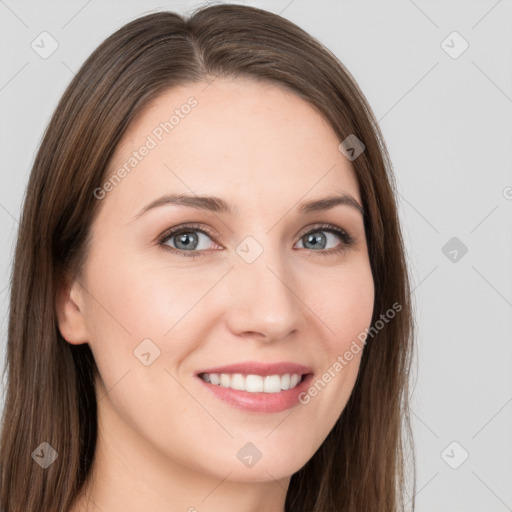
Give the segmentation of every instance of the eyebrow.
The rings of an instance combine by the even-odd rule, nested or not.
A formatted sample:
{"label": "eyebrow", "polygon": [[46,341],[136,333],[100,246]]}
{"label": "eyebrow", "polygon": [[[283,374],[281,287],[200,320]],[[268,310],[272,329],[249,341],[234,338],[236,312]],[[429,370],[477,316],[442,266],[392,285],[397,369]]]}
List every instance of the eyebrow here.
{"label": "eyebrow", "polygon": [[[218,197],[212,196],[203,196],[180,194],[167,194],[153,201],[144,207],[140,212],[136,214],[133,220],[137,219],[150,210],[166,205],[172,205],[185,206],[216,213],[222,213],[239,216],[241,211],[235,206]],[[356,210],[362,215],[364,215],[364,210],[357,200],[350,194],[341,193],[336,195],[314,200],[306,201],[299,204],[295,210],[299,213],[306,213],[324,211],[331,209],[339,205],[346,205]]]}

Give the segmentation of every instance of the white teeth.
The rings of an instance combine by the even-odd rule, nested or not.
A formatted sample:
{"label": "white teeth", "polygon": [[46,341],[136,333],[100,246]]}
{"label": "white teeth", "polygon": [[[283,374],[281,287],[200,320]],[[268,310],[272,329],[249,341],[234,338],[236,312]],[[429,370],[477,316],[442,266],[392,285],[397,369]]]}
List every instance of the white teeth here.
{"label": "white teeth", "polygon": [[279,375],[273,375],[271,376],[266,376],[263,380],[263,391],[267,393],[275,393],[281,391],[281,379]]}
{"label": "white teeth", "polygon": [[283,390],[291,389],[297,386],[301,379],[301,375],[297,374],[291,374],[264,376],[250,374],[244,375],[239,373],[235,374],[213,373],[210,374],[204,373],[200,375],[204,381],[216,385],[220,385],[221,387],[250,392],[254,392],[277,393]]}
{"label": "white teeth", "polygon": [[225,388],[229,388],[231,383],[231,375],[229,374],[220,374],[220,386]]}
{"label": "white teeth", "polygon": [[244,378],[242,374],[233,374],[231,378],[231,388],[236,390],[240,390],[244,391],[245,389],[245,385]]}
{"label": "white teeth", "polygon": [[250,374],[245,377],[245,390],[249,392],[262,392],[263,390],[263,377],[262,377],[258,375],[254,375]]}
{"label": "white teeth", "polygon": [[290,388],[291,379],[290,374],[286,374],[281,377],[281,388],[284,390],[286,390]]}

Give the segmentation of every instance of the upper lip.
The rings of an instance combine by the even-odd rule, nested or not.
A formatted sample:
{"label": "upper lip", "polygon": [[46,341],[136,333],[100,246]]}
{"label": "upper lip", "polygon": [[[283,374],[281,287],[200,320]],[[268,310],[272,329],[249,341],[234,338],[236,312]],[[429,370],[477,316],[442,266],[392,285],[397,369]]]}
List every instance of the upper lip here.
{"label": "upper lip", "polygon": [[228,373],[232,374],[236,373],[245,374],[250,374],[264,376],[274,375],[295,374],[303,375],[306,374],[313,373],[313,370],[309,367],[299,364],[288,362],[267,363],[255,362],[249,361],[211,368],[201,370],[195,373],[198,375],[205,373],[211,374],[214,373]]}

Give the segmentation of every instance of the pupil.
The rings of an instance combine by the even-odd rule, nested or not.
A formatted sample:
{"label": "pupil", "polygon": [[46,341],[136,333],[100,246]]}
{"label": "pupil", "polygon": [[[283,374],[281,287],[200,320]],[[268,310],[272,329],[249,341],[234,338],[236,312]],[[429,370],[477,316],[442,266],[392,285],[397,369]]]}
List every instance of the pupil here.
{"label": "pupil", "polygon": [[[180,235],[178,235],[178,243],[175,245],[179,248],[190,248],[190,246],[197,242],[197,236],[196,236],[191,233],[183,233]],[[179,247],[181,243],[182,247]]]}
{"label": "pupil", "polygon": [[[325,235],[321,234],[321,232],[318,232],[318,234],[311,234],[307,235],[307,243],[311,243],[313,247],[321,246],[321,248],[324,248],[325,246],[326,239]],[[320,238],[320,242],[316,240]]]}

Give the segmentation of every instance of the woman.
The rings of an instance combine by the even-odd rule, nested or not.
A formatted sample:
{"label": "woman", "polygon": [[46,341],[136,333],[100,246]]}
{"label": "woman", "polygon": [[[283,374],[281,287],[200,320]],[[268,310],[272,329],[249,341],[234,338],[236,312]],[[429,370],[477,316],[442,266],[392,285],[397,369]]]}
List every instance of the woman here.
{"label": "woman", "polygon": [[409,286],[388,155],[372,111],[348,71],[318,42],[284,18],[252,7],[219,5],[199,10],[188,20],[167,11],[148,15],[127,24],[102,43],[76,74],[54,113],[33,166],[24,205],[13,270],[7,362],[9,374],[1,442],[1,505],[3,511],[161,510],[386,511],[404,510],[406,454],[402,435],[409,434],[408,381],[413,335]]}

